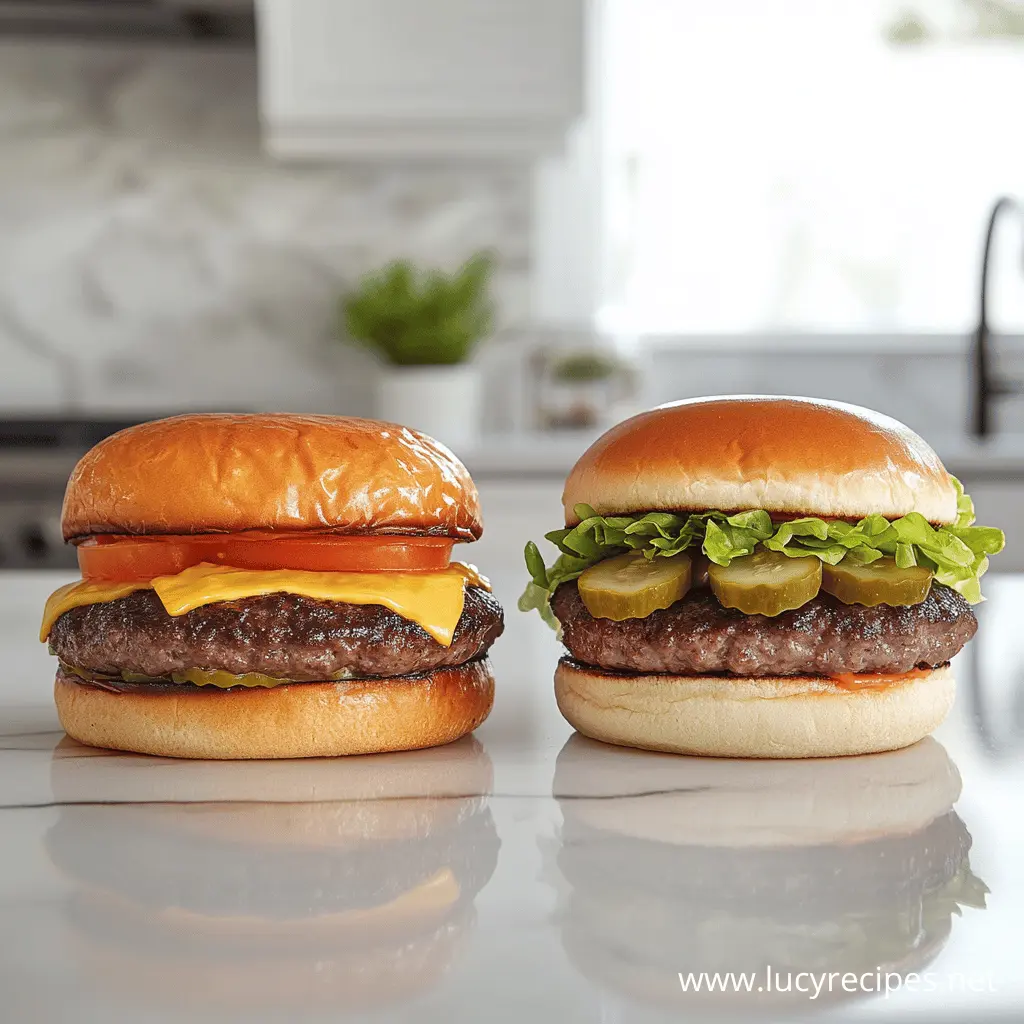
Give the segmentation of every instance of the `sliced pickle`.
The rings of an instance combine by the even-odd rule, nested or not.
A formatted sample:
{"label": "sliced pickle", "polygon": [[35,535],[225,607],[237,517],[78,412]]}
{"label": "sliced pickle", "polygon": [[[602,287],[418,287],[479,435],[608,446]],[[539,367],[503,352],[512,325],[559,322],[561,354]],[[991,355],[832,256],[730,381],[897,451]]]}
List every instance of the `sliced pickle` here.
{"label": "sliced pickle", "polygon": [[[108,679],[140,684],[152,683],[163,684],[171,683],[180,684],[190,684],[203,687],[209,686],[221,689],[240,687],[257,688],[267,688],[286,685],[294,685],[296,681],[253,672],[240,674],[234,674],[225,670],[190,668],[182,671],[171,672],[170,677],[156,677],[124,671],[118,676],[100,677]],[[346,668],[325,677],[323,681],[342,681],[355,678],[354,673]],[[89,679],[89,675],[78,669],[67,669]]]}
{"label": "sliced pickle", "polygon": [[170,680],[166,677],[158,677],[127,671],[122,671],[119,676],[110,677],[116,679],[120,678],[122,681],[136,684],[149,683],[156,683],[165,684]]}
{"label": "sliced pickle", "polygon": [[273,677],[260,673],[233,674],[225,670],[212,670],[191,668],[183,671],[171,673],[171,680],[176,683],[189,683],[199,686],[210,686],[223,689],[239,686],[246,687],[261,687],[266,688],[287,684],[287,680]]}
{"label": "sliced pickle", "polygon": [[592,616],[619,621],[636,618],[643,618],[658,610],[666,608],[682,598],[690,588],[691,576],[691,558],[685,554],[647,559],[641,552],[631,552],[602,561],[584,571],[579,579],[578,586],[581,599]]}
{"label": "sliced pickle", "polygon": [[120,674],[120,678],[126,682],[140,684],[151,683],[166,684],[170,682],[177,684],[190,684],[198,686],[210,686],[222,689],[240,686],[245,687],[270,687],[278,685],[287,684],[289,680],[276,678],[257,673],[234,674],[224,670],[211,670],[195,668],[190,668],[182,671],[171,672],[169,677],[156,677],[125,671]]}
{"label": "sliced pickle", "polygon": [[846,559],[834,566],[823,566],[822,589],[833,595],[846,604],[908,606],[919,604],[927,598],[932,582],[933,574],[929,569],[919,566],[899,568],[892,558],[882,558],[868,564],[857,563]]}
{"label": "sliced pickle", "polygon": [[815,597],[821,585],[822,571],[820,559],[812,556],[792,558],[780,553],[763,550],[734,559],[728,567],[710,563],[709,574],[711,588],[722,605],[745,613],[775,616],[785,611],[798,608]]}

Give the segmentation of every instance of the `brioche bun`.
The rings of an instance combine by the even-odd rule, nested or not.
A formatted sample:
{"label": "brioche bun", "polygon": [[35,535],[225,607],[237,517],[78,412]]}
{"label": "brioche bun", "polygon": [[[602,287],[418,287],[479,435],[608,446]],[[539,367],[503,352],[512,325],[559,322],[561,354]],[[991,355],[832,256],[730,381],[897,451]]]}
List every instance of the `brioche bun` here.
{"label": "brioche bun", "polygon": [[480,538],[482,526],[477,490],[465,468],[447,448],[431,438],[403,426],[352,417],[281,415],[192,414],[144,423],[109,436],[83,456],[70,476],[63,505],[62,526],[65,541],[95,534],[201,534],[250,530],[333,531],[340,533],[423,535],[469,540]]}
{"label": "brioche bun", "polygon": [[61,670],[56,677],[54,695],[60,723],[70,737],[88,745],[171,757],[221,759],[289,758],[331,756],[417,749],[449,743],[473,731],[487,716],[493,703],[494,681],[487,658],[417,676],[286,685],[269,688],[213,690],[181,683],[117,694],[95,687]]}
{"label": "brioche bun", "polygon": [[583,735],[615,745],[706,756],[752,758],[805,758],[864,754],[904,748],[930,734],[945,718],[954,702],[955,682],[948,665],[878,688],[847,689],[824,677],[631,676],[584,666],[563,658],[555,672],[555,695],[561,714]]}
{"label": "brioche bun", "polygon": [[763,509],[778,514],[858,519],[873,513],[896,519],[914,510],[934,524],[955,522],[958,501],[954,484],[933,450],[914,432],[894,419],[857,406],[802,398],[751,396],[691,399],[639,414],[611,428],[583,454],[568,477],[563,494],[566,526],[576,526],[575,506],[581,502],[606,515],[654,511],[686,511]]}

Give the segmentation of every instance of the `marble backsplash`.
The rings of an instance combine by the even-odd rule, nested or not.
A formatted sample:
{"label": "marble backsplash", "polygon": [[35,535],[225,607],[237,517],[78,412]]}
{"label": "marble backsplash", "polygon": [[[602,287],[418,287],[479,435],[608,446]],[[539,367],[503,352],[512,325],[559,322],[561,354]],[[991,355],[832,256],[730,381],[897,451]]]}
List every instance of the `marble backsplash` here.
{"label": "marble backsplash", "polygon": [[[246,52],[0,42],[0,412],[146,413],[187,408],[293,409],[372,414],[375,363],[365,352],[338,343],[332,332],[336,297],[363,272],[397,255],[449,266],[477,247],[490,247],[500,258],[496,283],[509,342],[492,344],[482,355],[487,373],[487,427],[530,426],[522,327],[530,318],[531,173],[526,167],[469,165],[290,166],[270,161],[259,152],[255,57]],[[799,393],[841,399],[875,407],[905,420],[927,436],[963,432],[968,402],[967,339],[874,339],[825,339],[805,351],[776,351],[772,340],[737,348],[709,338],[681,347],[656,346],[645,358],[645,404],[709,393]],[[1001,402],[1001,429],[1024,432],[1024,399]],[[1024,340],[1015,339],[1000,356],[1008,374],[1024,380]]]}
{"label": "marble backsplash", "polygon": [[496,284],[506,326],[524,320],[528,293],[530,177],[527,168],[384,164],[379,166],[311,167],[276,164],[259,153],[255,56],[245,52],[4,42],[0,50],[0,410],[129,411],[216,407],[371,412],[373,359],[331,337],[337,295],[363,272],[401,254],[438,266],[453,264],[479,246],[493,249],[500,260]]}

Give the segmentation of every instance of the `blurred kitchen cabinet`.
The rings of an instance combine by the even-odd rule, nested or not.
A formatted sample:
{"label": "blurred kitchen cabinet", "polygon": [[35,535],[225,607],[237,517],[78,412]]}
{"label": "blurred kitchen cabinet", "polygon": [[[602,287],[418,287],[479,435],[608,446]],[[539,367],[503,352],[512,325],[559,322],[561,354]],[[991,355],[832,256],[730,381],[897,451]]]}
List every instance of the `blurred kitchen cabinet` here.
{"label": "blurred kitchen cabinet", "polygon": [[302,0],[258,0],[261,107],[266,146],[272,155],[290,158],[504,158],[529,160],[559,150],[583,106],[585,0]]}

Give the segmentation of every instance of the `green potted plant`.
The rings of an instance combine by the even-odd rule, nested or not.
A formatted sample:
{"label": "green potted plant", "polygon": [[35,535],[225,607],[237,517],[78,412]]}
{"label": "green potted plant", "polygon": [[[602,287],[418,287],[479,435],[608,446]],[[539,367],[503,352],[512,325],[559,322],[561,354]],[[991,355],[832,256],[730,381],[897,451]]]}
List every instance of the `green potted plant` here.
{"label": "green potted plant", "polygon": [[340,334],[373,350],[383,365],[378,398],[378,415],[383,419],[406,424],[454,445],[472,440],[478,428],[480,403],[480,375],[470,360],[477,346],[493,330],[494,306],[490,293],[494,259],[486,252],[477,252],[453,272],[420,268],[408,260],[396,260],[363,278],[353,291],[342,298],[340,306]]}

